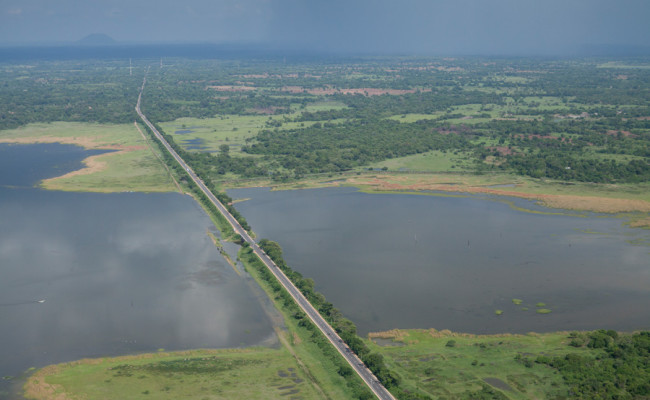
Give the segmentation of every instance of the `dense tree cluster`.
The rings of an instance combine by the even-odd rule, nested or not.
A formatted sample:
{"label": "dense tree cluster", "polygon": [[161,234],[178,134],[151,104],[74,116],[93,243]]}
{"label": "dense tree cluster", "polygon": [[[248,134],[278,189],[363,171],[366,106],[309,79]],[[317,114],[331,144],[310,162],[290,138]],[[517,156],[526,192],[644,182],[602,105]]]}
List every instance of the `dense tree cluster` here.
{"label": "dense tree cluster", "polygon": [[295,130],[264,130],[257,137],[256,143],[243,148],[243,152],[273,156],[282,167],[300,173],[311,173],[341,171],[377,161],[435,150],[444,150],[463,149],[469,146],[467,138],[457,135],[446,135],[435,130],[432,122],[422,121],[411,124],[405,124],[383,119],[385,120],[355,121],[343,124],[329,124],[317,125]]}
{"label": "dense tree cluster", "polygon": [[604,350],[595,356],[588,354],[569,353],[563,357],[550,357],[540,356],[536,359],[537,363],[544,364],[557,369],[562,375],[570,390],[571,397],[581,399],[646,399],[650,397],[650,332],[646,331],[633,334],[620,334],[611,330],[599,330],[594,332],[584,333],[573,332],[570,336],[571,340],[570,345],[576,347],[585,347]]}

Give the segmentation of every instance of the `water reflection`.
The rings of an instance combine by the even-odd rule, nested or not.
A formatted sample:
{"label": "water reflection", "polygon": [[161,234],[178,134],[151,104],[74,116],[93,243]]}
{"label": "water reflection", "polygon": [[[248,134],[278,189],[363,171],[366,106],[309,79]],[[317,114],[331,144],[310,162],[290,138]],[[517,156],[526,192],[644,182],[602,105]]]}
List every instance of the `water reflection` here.
{"label": "water reflection", "polygon": [[[518,211],[503,203],[476,199],[410,195],[363,194],[350,187],[280,192],[270,192],[266,189],[242,189],[229,192],[235,198],[252,198],[235,204],[260,236],[280,242],[290,266],[316,281],[316,287],[348,317],[357,324],[361,333],[397,328],[433,328],[475,333],[519,332],[601,328],[630,330],[650,327],[650,268],[648,247],[631,245],[628,240],[640,239],[649,242],[649,232],[624,228],[620,219],[537,214]],[[545,315],[536,313],[540,301],[553,312]],[[512,298],[524,300],[523,305],[514,305]],[[502,315],[494,315],[497,308],[504,311]],[[525,201],[515,200],[518,205],[527,205]]]}
{"label": "water reflection", "polygon": [[[206,233],[213,224],[191,197],[177,194],[101,194],[50,192],[28,187],[31,183],[15,179],[21,170],[19,165],[0,162],[0,360],[0,376],[15,376],[30,367],[88,357],[123,354],[132,352],[197,348],[233,347],[257,344],[274,337],[270,319],[246,280],[238,276],[220,255]],[[30,165],[30,158],[47,159],[49,153],[17,146],[11,150],[22,152],[24,165]],[[71,157],[80,159],[86,155],[71,146],[62,146],[73,149]],[[18,188],[6,186],[7,181],[22,185]],[[26,181],[36,174],[23,174]]]}

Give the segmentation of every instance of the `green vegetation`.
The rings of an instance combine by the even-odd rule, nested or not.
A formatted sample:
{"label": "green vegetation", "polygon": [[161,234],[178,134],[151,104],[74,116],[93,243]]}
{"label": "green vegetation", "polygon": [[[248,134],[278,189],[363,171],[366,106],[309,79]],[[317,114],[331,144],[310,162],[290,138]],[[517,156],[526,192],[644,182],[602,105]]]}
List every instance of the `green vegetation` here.
{"label": "green vegetation", "polygon": [[44,124],[30,124],[20,128],[0,131],[0,142],[34,143],[43,142],[54,142],[74,144],[90,149],[103,149],[110,152],[85,159],[86,168],[60,177],[45,180],[41,185],[47,189],[73,191],[109,192],[132,191],[158,192],[175,190],[173,181],[160,160],[160,152],[153,148],[133,124],[101,124],[66,122],[55,122]]}
{"label": "green vegetation", "polygon": [[[388,370],[381,355],[371,352],[361,339],[357,335],[356,327],[353,322],[343,317],[340,311],[327,301],[324,296],[313,289],[314,281],[309,278],[305,278],[298,272],[287,266],[282,256],[282,251],[278,243],[263,239],[258,243],[264,251],[285,274],[336,331],[339,336],[344,340],[353,352],[357,354],[364,363],[375,375],[387,389],[391,389],[398,394],[402,394],[399,385],[399,378]],[[317,331],[317,329],[297,307],[288,294],[282,290],[283,295],[286,299],[284,307],[295,307],[294,318],[298,319],[310,330]],[[281,290],[281,286],[265,267],[261,272],[264,280],[270,283],[272,289],[276,292]],[[344,377],[354,373],[342,358],[338,369]],[[324,345],[323,350],[333,349],[323,336],[317,332]]]}
{"label": "green vegetation", "polygon": [[[240,252],[239,257],[248,271],[266,292],[283,315],[288,330],[291,334],[291,347],[296,356],[307,365],[314,378],[329,396],[339,393],[345,397],[364,399],[370,399],[374,397],[365,385],[318,329],[307,317],[275,278],[262,263],[249,246],[244,246]],[[337,310],[331,309],[339,314]],[[288,345],[286,340],[284,345]]]}
{"label": "green vegetation", "polygon": [[[621,185],[647,185],[650,180],[648,142],[650,135],[649,60],[640,58],[616,60],[557,60],[456,58],[372,58],[353,61],[312,58],[287,64],[282,59],[242,59],[198,60],[176,59],[163,69],[151,68],[143,99],[143,111],[186,151],[201,155],[191,162],[202,165],[206,183],[232,185],[244,178],[283,183],[300,180],[313,173],[359,172],[370,167],[402,172],[471,173],[527,177],[543,191],[547,179],[576,184],[594,182]],[[125,61],[74,61],[41,61],[29,66],[0,62],[0,129],[14,128],[31,122],[84,121],[129,123],[134,119],[132,108],[147,60],[136,61],[135,75],[131,76]],[[630,191],[616,189],[611,196],[636,196]],[[565,187],[564,193],[580,193],[577,187]]]}
{"label": "green vegetation", "polygon": [[84,360],[52,366],[40,371],[31,377],[25,388],[27,397],[33,399],[48,399],[57,394],[65,393],[66,398],[104,398],[108,394],[110,398],[131,399],[227,398],[232,399],[285,399],[295,395],[305,399],[321,399],[321,395],[309,376],[285,347],[278,349],[259,348],[216,350],[202,350],[168,353],[160,353],[91,360]]}
{"label": "green vegetation", "polygon": [[[641,211],[631,217],[648,226],[650,205],[650,59],[598,60],[379,58],[349,60],[309,59],[287,64],[281,59],[224,59],[216,60],[174,60],[164,68],[152,68],[143,97],[142,110],[161,127],[161,132],[247,230],[251,228],[230,204],[232,200],[220,190],[225,186],[259,182],[307,187],[340,178],[370,190],[464,190],[541,199],[548,206],[611,212]],[[94,376],[106,385],[117,381],[156,382],[152,387],[131,386],[132,394],[145,398],[177,389],[159,377],[166,376],[206,391],[227,390],[245,378],[225,375],[240,372],[273,380],[273,368],[300,370],[306,384],[299,394],[309,399],[320,388],[331,398],[370,398],[369,392],[258,262],[248,248],[186,174],[158,145],[141,137],[133,125],[133,108],[148,60],[136,60],[133,77],[129,74],[127,61],[38,61],[28,65],[0,62],[0,140],[58,141],[118,152],[96,157],[92,175],[77,174],[44,183],[48,187],[67,190],[185,190],[204,206],[226,238],[244,245],[240,258],[284,314],[289,333],[279,333],[291,358],[283,351],[260,351],[243,362],[230,357],[226,369],[218,356],[204,355],[187,363],[174,358],[115,364],[114,377]],[[385,349],[357,338],[355,326],[313,289],[315,283],[285,266],[278,245],[266,241],[265,249],[385,384],[402,398],[432,397],[491,398],[606,397],[613,393],[621,398],[647,397],[647,335],[615,335],[608,331],[589,334],[480,337],[412,331],[399,339],[405,347]],[[532,309],[541,314],[552,312],[543,302]],[[263,398],[282,394],[269,384]],[[198,382],[178,378],[191,369]],[[266,371],[264,364],[277,357],[279,364]],[[512,299],[514,307],[523,305],[523,300]],[[166,172],[156,156],[171,168]]]}
{"label": "green vegetation", "polygon": [[495,335],[481,336],[430,330],[402,330],[371,334],[371,338],[391,338],[404,346],[380,346],[368,340],[369,347],[383,355],[388,367],[402,378],[401,388],[433,398],[475,399],[479,398],[502,399],[557,398],[646,398],[650,392],[648,361],[650,357],[650,332],[624,334],[608,331],[513,335]]}

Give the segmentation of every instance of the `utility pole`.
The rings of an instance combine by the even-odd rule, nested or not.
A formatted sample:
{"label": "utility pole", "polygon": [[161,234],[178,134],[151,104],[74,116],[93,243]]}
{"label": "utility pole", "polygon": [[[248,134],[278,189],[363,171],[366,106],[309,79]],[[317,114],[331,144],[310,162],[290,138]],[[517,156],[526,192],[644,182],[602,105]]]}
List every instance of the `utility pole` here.
{"label": "utility pole", "polygon": [[130,57],[129,62],[130,77],[131,75],[132,77],[132,61]]}

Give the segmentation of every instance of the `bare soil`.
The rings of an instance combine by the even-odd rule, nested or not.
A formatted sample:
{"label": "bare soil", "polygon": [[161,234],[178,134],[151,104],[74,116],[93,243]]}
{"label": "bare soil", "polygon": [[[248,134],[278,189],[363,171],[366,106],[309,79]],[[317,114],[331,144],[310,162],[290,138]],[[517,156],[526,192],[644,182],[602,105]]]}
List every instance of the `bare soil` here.
{"label": "bare soil", "polygon": [[391,181],[377,177],[359,179],[353,178],[347,182],[357,185],[369,186],[379,191],[420,191],[425,190],[470,193],[481,193],[537,200],[547,207],[600,212],[604,213],[641,212],[650,212],[650,202],[641,200],[570,195],[542,194],[523,193],[518,191],[468,185],[439,183],[423,180],[416,183],[399,183],[400,177],[392,177]]}
{"label": "bare soil", "polygon": [[[315,95],[327,95],[340,94],[353,95],[358,94],[366,96],[374,96],[386,94],[395,95],[402,95],[410,93],[415,93],[416,89],[392,89],[370,88],[337,88],[331,87],[307,89],[300,86],[285,86],[280,90],[287,92],[294,93],[304,93],[304,92]],[[423,89],[420,91],[429,91],[432,89]]]}

